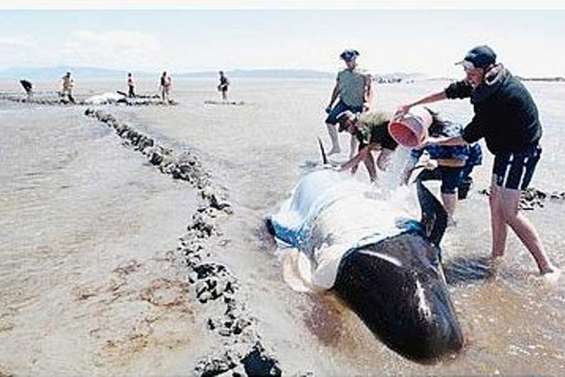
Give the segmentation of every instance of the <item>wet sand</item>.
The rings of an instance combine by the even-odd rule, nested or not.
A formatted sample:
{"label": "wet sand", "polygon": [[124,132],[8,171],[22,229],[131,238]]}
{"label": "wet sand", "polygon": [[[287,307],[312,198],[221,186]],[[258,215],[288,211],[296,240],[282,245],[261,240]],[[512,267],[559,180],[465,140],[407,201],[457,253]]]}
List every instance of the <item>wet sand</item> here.
{"label": "wet sand", "polygon": [[[10,309],[0,313],[0,356],[0,373],[20,375],[52,375],[57,369],[63,375],[126,375],[201,374],[206,370],[242,371],[244,356],[262,354],[253,350],[253,342],[242,341],[244,350],[236,347],[246,321],[225,325],[226,301],[230,302],[232,289],[217,290],[219,280],[238,287],[235,301],[244,305],[245,313],[266,351],[287,375],[429,375],[562,374],[565,370],[563,289],[543,287],[535,277],[535,265],[516,239],[510,239],[508,255],[495,274],[485,261],[490,240],[486,198],[476,193],[487,185],[489,164],[477,173],[475,191],[458,210],[461,225],[449,231],[443,244],[452,296],[468,341],[465,352],[452,362],[427,367],[408,362],[381,345],[355,316],[331,295],[305,295],[291,291],[282,280],[278,251],[263,225],[262,218],[287,196],[299,175],[319,159],[314,137],[321,134],[320,115],[311,109],[321,108],[333,82],[249,82],[232,94],[245,102],[243,106],[213,106],[202,103],[216,94],[203,82],[187,81],[186,86],[178,85],[179,106],[168,108],[101,108],[112,113],[117,122],[133,126],[118,137],[110,118],[103,122],[83,116],[84,107],[65,108],[63,116],[57,109],[7,107],[12,120],[9,137],[21,150],[36,143],[29,128],[47,133],[44,140],[57,158],[32,148],[41,163],[27,162],[17,150],[1,150],[5,162],[1,177],[3,182],[16,177],[16,182],[3,189],[1,254],[8,262],[1,269],[2,296]],[[169,148],[179,155],[187,149],[197,157],[217,187],[226,188],[233,213],[217,222],[201,210],[201,189],[181,179],[170,179],[178,165],[163,164]],[[561,266],[565,261],[557,251],[564,245],[559,230],[562,226],[561,203],[552,203],[528,214],[542,232],[545,243]],[[384,104],[398,103],[430,88],[405,86],[377,87]],[[541,168],[535,184],[548,192],[560,189],[550,174],[563,171],[562,161]],[[544,119],[559,120],[564,116],[553,105],[554,89],[550,88],[547,101],[542,97]],[[140,134],[165,147],[154,160],[149,151],[156,145],[139,148]],[[458,103],[444,110],[459,120],[468,116],[468,104]],[[202,280],[193,268],[203,261],[216,267],[202,270]],[[552,162],[555,145],[549,137],[547,161]],[[201,250],[198,234],[213,234]],[[104,254],[95,264],[82,253]],[[68,257],[58,256],[68,236]],[[209,270],[221,274],[225,279],[210,279]],[[37,196],[36,208],[29,206],[29,195]],[[96,219],[82,229],[81,218]],[[57,144],[72,134],[72,144]],[[59,210],[66,214],[62,219],[50,213]],[[115,302],[112,289],[121,292]],[[548,125],[548,136],[557,132]],[[144,207],[142,198],[153,203]],[[75,191],[61,193],[76,185]],[[66,233],[64,224],[73,224]],[[51,230],[49,221],[59,226]]]}
{"label": "wet sand", "polygon": [[[65,138],[64,133],[74,134],[75,146],[55,138],[49,131],[23,126],[20,135],[27,131],[26,140],[35,144],[27,163],[20,163],[16,171],[3,171],[3,183],[8,175],[17,189],[2,195],[2,242],[0,248],[2,256],[0,330],[0,371],[18,376],[45,375],[135,375],[158,374],[157,370],[172,374],[183,372],[193,367],[180,356],[206,346],[202,332],[195,322],[193,305],[186,299],[187,286],[184,268],[175,253],[176,239],[184,230],[187,212],[195,210],[197,205],[195,193],[152,172],[141,158],[134,158],[102,129],[84,129],[75,116],[59,116],[53,112],[46,118],[63,123],[58,137]],[[43,191],[33,190],[37,185],[43,186]]]}
{"label": "wet sand", "polygon": [[[114,131],[113,135],[93,129],[101,138],[93,150],[81,153],[99,166],[100,175],[108,169],[118,176],[98,177],[86,169],[78,170],[92,180],[80,185],[80,194],[72,194],[72,185],[62,185],[65,194],[79,199],[78,207],[85,201],[90,202],[92,191],[111,192],[114,199],[118,193],[128,205],[114,208],[120,213],[80,213],[70,201],[60,205],[69,217],[82,215],[90,224],[92,215],[105,222],[97,226],[112,232],[127,231],[122,237],[135,244],[123,246],[107,234],[98,235],[99,230],[83,230],[82,235],[68,245],[57,229],[52,230],[54,240],[43,246],[28,245],[30,250],[14,250],[14,265],[23,272],[19,280],[1,281],[6,308],[0,317],[5,338],[1,370],[18,375],[49,375],[55,371],[64,375],[75,375],[86,370],[95,375],[159,375],[191,372],[200,375],[216,374],[233,369],[250,373],[280,373],[276,360],[268,355],[255,326],[256,322],[238,296],[239,282],[225,265],[214,262],[213,255],[227,245],[218,223],[233,212],[225,190],[215,185],[197,157],[188,150],[175,151],[103,111],[87,110],[85,114]],[[118,178],[131,178],[132,172],[123,168],[132,170],[143,185],[156,179],[162,185],[171,185],[175,192],[162,198],[158,189],[141,206],[134,191],[129,186],[138,182],[120,182]],[[120,215],[122,210],[137,223],[113,224],[105,219]],[[68,248],[59,273],[53,254],[59,253],[58,242]],[[146,161],[128,158],[115,148],[144,155]],[[40,202],[32,211],[50,210],[59,206]],[[179,231],[179,218],[186,215],[184,232]],[[30,282],[30,277],[47,282],[40,287]],[[11,202],[15,211],[23,210],[15,197]],[[23,173],[27,177],[43,176],[44,172]],[[154,176],[169,175],[170,182],[166,183]],[[92,247],[96,250],[94,261],[88,258]],[[21,352],[21,348],[32,343],[29,353]],[[114,186],[106,189],[99,178]],[[56,170],[65,170],[69,167],[56,164]],[[76,225],[70,225],[69,233],[77,232]],[[41,263],[35,259],[47,258],[49,263]],[[37,271],[30,265],[43,264]],[[92,123],[81,126],[102,127]],[[31,258],[21,258],[26,251]],[[61,225],[74,219],[68,217]],[[33,319],[41,311],[41,318]],[[116,143],[122,137],[122,146]],[[21,298],[21,292],[30,297]]]}

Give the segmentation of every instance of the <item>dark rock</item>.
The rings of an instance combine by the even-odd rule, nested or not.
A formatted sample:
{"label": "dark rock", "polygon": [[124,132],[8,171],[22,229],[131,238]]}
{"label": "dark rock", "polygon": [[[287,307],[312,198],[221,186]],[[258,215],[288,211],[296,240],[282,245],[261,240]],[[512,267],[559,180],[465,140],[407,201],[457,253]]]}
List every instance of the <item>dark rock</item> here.
{"label": "dark rock", "polygon": [[149,160],[151,164],[156,165],[160,165],[163,160],[163,155],[160,153],[156,151],[154,151],[151,156]]}
{"label": "dark rock", "polygon": [[237,356],[233,355],[228,352],[226,352],[219,356],[210,357],[197,363],[194,371],[196,376],[205,377],[210,377],[217,376],[223,373],[235,368],[238,364],[239,361]]}
{"label": "dark rock", "polygon": [[241,361],[244,366],[245,371],[248,376],[281,376],[282,372],[278,364],[278,361],[266,354],[265,350],[259,342],[257,342],[250,353],[245,356]]}
{"label": "dark rock", "polygon": [[211,293],[208,291],[204,291],[203,293],[198,296],[197,295],[197,299],[202,303],[205,303],[213,298]]}
{"label": "dark rock", "polygon": [[192,223],[186,228],[189,230],[193,229],[199,231],[199,236],[203,237],[207,237],[211,236],[214,232],[215,226],[210,220],[208,216],[205,216],[201,213],[198,212],[193,214]]}
{"label": "dark rock", "polygon": [[134,145],[135,149],[146,155],[150,164],[158,166],[161,172],[189,182],[198,189],[203,202],[192,216],[192,221],[187,227],[187,232],[179,238],[177,253],[184,254],[184,261],[189,270],[187,280],[194,288],[193,293],[197,301],[203,304],[213,301],[226,309],[218,318],[208,320],[207,325],[210,330],[225,338],[225,346],[224,353],[218,356],[213,356],[199,362],[194,371],[198,376],[214,376],[218,375],[231,376],[268,375],[277,376],[281,373],[276,360],[267,354],[259,341],[260,337],[256,328],[256,319],[251,316],[242,301],[237,298],[239,283],[225,265],[204,260],[212,255],[207,238],[221,233],[216,226],[216,219],[220,212],[233,213],[226,191],[212,183],[210,174],[203,169],[197,157],[188,151],[178,155],[171,149],[165,148],[152,139],[127,124],[118,122],[112,115],[102,111],[90,108],[85,111],[86,115],[95,117],[114,129],[117,134],[124,139],[123,144]]}
{"label": "dark rock", "polygon": [[209,202],[211,207],[216,209],[221,210],[227,207],[231,207],[231,202],[227,201],[223,194],[219,192],[215,189],[210,186],[208,186],[201,190],[201,197]]}
{"label": "dark rock", "polygon": [[[565,199],[565,193],[555,193],[549,194],[541,190],[532,187],[522,192],[519,204],[519,208],[523,210],[533,210],[536,208],[545,208],[545,201],[549,199],[554,200],[560,198],[560,194]],[[489,196],[489,191],[485,189],[479,191],[479,193],[485,195]]]}

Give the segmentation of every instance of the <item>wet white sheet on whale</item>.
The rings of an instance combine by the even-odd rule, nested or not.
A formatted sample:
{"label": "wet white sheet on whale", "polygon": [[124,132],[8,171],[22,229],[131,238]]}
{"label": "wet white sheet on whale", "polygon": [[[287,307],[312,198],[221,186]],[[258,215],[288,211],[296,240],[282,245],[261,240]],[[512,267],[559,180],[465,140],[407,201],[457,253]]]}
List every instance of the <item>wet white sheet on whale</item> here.
{"label": "wet white sheet on whale", "polygon": [[[372,244],[406,231],[402,224],[413,217],[405,207],[400,206],[393,200],[380,197],[374,188],[353,178],[348,173],[339,173],[330,169],[310,173],[302,178],[294,189],[290,198],[283,203],[280,209],[271,219],[278,240],[290,245],[293,249],[283,254],[283,273],[286,281],[293,289],[302,291],[331,289],[335,281],[340,260],[346,252],[352,248]],[[392,263],[401,262],[388,260]]]}

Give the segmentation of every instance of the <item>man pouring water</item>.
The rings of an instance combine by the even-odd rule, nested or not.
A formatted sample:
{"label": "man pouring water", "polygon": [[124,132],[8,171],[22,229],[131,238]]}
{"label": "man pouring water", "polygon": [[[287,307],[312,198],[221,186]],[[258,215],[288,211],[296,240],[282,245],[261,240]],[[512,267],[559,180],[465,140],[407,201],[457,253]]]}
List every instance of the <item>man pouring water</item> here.
{"label": "man pouring water", "polygon": [[560,271],[549,259],[534,227],[519,210],[521,192],[527,189],[541,154],[540,139],[543,134],[536,105],[527,88],[501,64],[496,64],[496,53],[489,46],[478,46],[469,51],[461,62],[466,75],[465,79],[453,83],[443,90],[425,97],[413,103],[401,107],[398,111],[399,115],[407,113],[412,106],[448,99],[457,99],[469,98],[474,108],[474,117],[464,130],[461,136],[429,138],[425,145],[457,145],[474,143],[484,137],[489,150],[495,156],[492,174],[491,192],[489,200],[491,216],[492,244],[492,259],[503,257],[509,225],[534,258],[542,275],[558,276]]}

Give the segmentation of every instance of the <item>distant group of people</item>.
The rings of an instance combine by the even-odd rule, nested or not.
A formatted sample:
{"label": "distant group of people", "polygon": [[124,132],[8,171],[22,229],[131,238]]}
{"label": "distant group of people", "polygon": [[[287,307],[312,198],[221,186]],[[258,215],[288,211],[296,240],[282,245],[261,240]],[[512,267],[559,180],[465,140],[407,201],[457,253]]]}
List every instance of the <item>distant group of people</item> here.
{"label": "distant group of people", "polygon": [[[66,72],[66,74],[62,77],[61,90],[58,95],[62,98],[66,98],[70,103],[76,103],[72,93],[74,88],[75,83],[70,72]],[[172,87],[172,77],[165,70],[160,77],[159,86],[159,91],[161,99],[164,103],[169,103],[171,100],[170,95]],[[219,84],[216,89],[221,92],[222,100],[227,101],[227,95],[230,83],[223,71],[219,71]],[[137,87],[131,72],[127,74],[127,84],[128,90],[126,95],[130,98],[136,98],[136,93],[135,88]],[[19,82],[29,98],[33,96],[33,84],[28,80],[23,79]]]}
{"label": "distant group of people", "polygon": [[[66,97],[69,102],[76,103],[72,93],[74,86],[74,80],[71,75],[71,72],[67,72],[62,78],[62,85],[61,90],[62,91],[58,92],[61,99]],[[29,99],[34,95],[33,88],[33,84],[28,80],[23,79],[19,81]]]}
{"label": "distant group of people", "polygon": [[[402,174],[402,182],[407,183],[416,167],[422,165],[428,168],[420,173],[416,179],[423,180],[437,179],[441,181],[441,197],[448,216],[448,224],[456,224],[453,217],[458,199],[464,199],[472,182],[471,173],[474,167],[481,164],[482,154],[478,141],[484,137],[488,150],[495,155],[489,204],[491,213],[492,251],[493,258],[502,257],[505,248],[508,226],[514,231],[535,259],[541,274],[558,273],[559,269],[550,262],[535,228],[519,211],[520,193],[528,187],[541,155],[540,139],[542,134],[537,108],[526,87],[501,64],[496,62],[496,53],[488,46],[479,46],[469,51],[460,63],[466,75],[463,80],[453,83],[443,90],[406,105],[401,106],[393,113],[371,111],[374,94],[371,76],[357,66],[359,52],[355,50],[344,50],[340,56],[347,67],[337,74],[337,81],[331,95],[329,104],[325,110],[328,115],[325,121],[332,145],[329,154],[340,153],[338,132],[346,131],[351,134],[350,159],[340,166],[340,170],[350,170],[354,174],[361,161],[365,165],[372,181],[377,180],[377,169],[386,170],[392,155],[399,145],[389,132],[388,125],[391,120],[406,115],[414,106],[427,104],[446,99],[470,98],[475,114],[472,120],[466,127],[451,121],[443,119],[434,111],[426,108],[432,119],[426,141],[410,151],[410,158]],[[375,160],[374,152],[378,153]]]}

